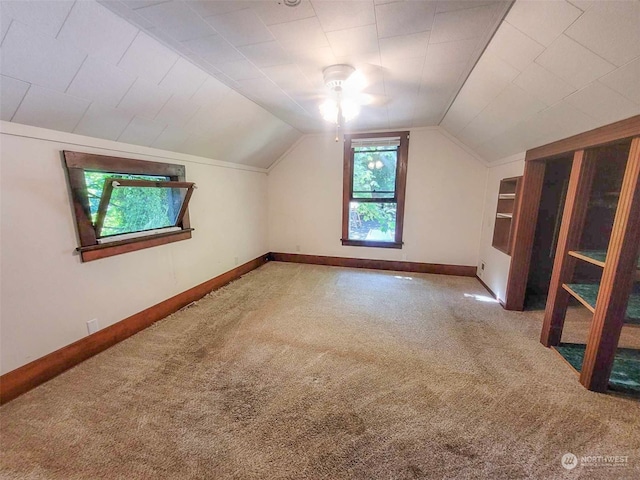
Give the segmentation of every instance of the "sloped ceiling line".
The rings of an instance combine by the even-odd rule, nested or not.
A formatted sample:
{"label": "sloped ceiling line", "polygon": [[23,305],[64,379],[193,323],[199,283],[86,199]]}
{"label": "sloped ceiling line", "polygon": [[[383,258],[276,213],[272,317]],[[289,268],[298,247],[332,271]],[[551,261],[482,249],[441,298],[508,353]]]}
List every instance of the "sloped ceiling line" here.
{"label": "sloped ceiling line", "polygon": [[0,2],[0,52],[1,119],[13,122],[179,152],[265,168],[301,136],[300,132],[235,91],[137,28],[94,1],[4,1]]}

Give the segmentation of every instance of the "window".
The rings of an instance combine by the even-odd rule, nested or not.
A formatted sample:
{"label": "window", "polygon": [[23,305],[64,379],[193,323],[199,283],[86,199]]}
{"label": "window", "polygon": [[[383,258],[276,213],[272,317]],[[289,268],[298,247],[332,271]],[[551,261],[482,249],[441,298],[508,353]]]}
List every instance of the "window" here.
{"label": "window", "polygon": [[78,249],[84,262],[132,251],[191,238],[191,231],[187,207],[196,184],[185,181],[185,166],[65,151],[64,155],[72,198],[80,245]]}
{"label": "window", "polygon": [[408,149],[409,132],[389,132],[391,133],[345,135],[344,160],[342,245],[392,248],[402,248],[402,237]]}

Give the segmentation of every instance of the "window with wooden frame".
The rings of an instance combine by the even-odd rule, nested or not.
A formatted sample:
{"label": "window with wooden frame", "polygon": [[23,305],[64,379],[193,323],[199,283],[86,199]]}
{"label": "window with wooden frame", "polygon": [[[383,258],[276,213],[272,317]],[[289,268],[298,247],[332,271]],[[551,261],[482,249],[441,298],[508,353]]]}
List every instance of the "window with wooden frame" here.
{"label": "window with wooden frame", "polygon": [[408,155],[409,131],[397,132],[359,134],[345,135],[344,154],[343,193],[342,245],[390,248],[402,248],[403,223]]}
{"label": "window with wooden frame", "polygon": [[189,222],[188,205],[196,184],[185,181],[185,166],[98,155],[77,152],[63,151],[80,245],[77,249],[84,262],[191,238],[192,229]]}

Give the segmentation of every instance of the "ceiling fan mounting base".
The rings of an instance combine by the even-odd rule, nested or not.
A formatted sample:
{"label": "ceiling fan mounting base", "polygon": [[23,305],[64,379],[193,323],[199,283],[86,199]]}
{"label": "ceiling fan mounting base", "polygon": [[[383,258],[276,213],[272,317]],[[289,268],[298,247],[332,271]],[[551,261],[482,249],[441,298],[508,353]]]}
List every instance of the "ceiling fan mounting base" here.
{"label": "ceiling fan mounting base", "polygon": [[327,87],[332,90],[340,90],[345,81],[355,72],[355,68],[353,66],[345,64],[337,64],[326,67],[323,71],[324,82]]}

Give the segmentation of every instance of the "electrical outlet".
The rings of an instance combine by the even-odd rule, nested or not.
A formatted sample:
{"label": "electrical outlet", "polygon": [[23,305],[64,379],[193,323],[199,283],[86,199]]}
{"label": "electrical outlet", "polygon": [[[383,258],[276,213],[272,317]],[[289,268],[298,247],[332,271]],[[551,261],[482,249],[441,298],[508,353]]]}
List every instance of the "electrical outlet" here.
{"label": "electrical outlet", "polygon": [[92,334],[99,330],[98,320],[97,318],[89,321],[87,321],[87,326],[88,334]]}

